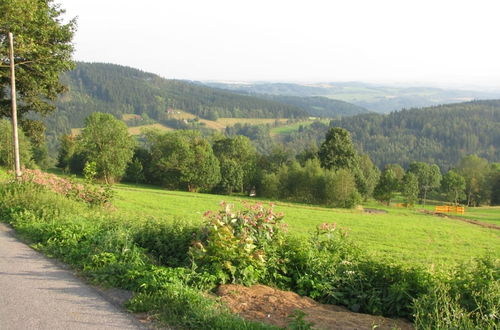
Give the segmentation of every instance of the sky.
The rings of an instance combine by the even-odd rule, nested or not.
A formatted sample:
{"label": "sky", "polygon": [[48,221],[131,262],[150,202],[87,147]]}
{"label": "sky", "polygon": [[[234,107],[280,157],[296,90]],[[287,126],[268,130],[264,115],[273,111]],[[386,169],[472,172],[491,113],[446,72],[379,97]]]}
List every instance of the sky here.
{"label": "sky", "polygon": [[500,89],[500,1],[496,0],[284,0],[133,0],[54,0],[67,10],[65,18],[77,17],[78,27],[75,37],[75,59],[79,61],[115,63],[155,73],[167,78],[195,80],[312,82],[357,81],[380,83],[429,84],[439,86],[477,86]]}

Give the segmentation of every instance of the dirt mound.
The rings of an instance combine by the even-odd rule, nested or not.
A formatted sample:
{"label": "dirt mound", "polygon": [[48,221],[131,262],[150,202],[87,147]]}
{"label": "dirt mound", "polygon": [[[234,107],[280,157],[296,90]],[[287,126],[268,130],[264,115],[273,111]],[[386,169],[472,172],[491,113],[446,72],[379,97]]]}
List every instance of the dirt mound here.
{"label": "dirt mound", "polygon": [[281,327],[286,327],[293,319],[289,317],[295,310],[302,310],[306,315],[304,319],[314,323],[314,328],[319,329],[365,329],[369,330],[374,329],[400,329],[405,330],[414,329],[410,322],[402,320],[398,320],[358,313],[353,313],[343,307],[321,304],[316,302],[309,298],[300,296],[294,293],[280,290],[261,285],[257,285],[250,287],[246,287],[238,285],[223,285],[218,288],[217,294],[221,299],[229,308],[233,312],[238,314],[246,319],[258,321]]}

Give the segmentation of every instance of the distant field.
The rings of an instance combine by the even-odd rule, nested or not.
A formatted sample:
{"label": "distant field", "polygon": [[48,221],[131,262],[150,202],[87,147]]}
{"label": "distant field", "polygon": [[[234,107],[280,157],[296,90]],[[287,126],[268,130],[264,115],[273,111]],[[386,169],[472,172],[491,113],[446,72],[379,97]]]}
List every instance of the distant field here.
{"label": "distant field", "polygon": [[142,130],[144,129],[151,128],[157,129],[161,131],[169,131],[173,130],[173,129],[158,123],[154,123],[156,124],[145,125],[130,127],[128,128],[128,132],[132,135],[140,135]]}
{"label": "distant field", "polygon": [[[317,120],[305,120],[307,121],[302,121],[291,124],[275,127],[271,129],[271,135],[275,136],[277,135],[281,135],[288,134],[292,132],[297,131],[301,125],[304,126],[308,126]],[[331,119],[326,119],[328,120],[321,120],[321,122],[325,123],[329,123]]]}
{"label": "distant field", "polygon": [[122,120],[126,121],[134,119],[138,119],[143,118],[139,115],[135,114],[123,114],[122,116]]}
{"label": "distant field", "polygon": [[[335,222],[339,225],[348,229],[350,237],[360,246],[375,256],[388,258],[409,263],[417,263],[429,266],[449,265],[456,262],[490,253],[500,257],[500,231],[481,227],[460,221],[422,214],[416,211],[400,208],[389,208],[373,203],[370,207],[374,206],[388,212],[378,214],[368,213],[358,210],[333,209],[296,204],[278,203],[275,210],[285,213],[285,220],[292,234],[301,235],[314,231],[317,225],[326,222]],[[119,212],[137,215],[138,219],[148,215],[168,220],[177,217],[183,219],[202,220],[202,214],[207,210],[216,210],[220,201],[238,202],[248,197],[237,197],[169,191],[153,187],[120,184],[115,187],[117,194],[115,205]]]}
{"label": "distant field", "polygon": [[217,123],[219,123],[225,126],[231,126],[237,124],[235,123],[248,124],[256,125],[267,124],[273,124],[276,122],[282,123],[286,123],[288,119],[284,118],[274,119],[276,118],[221,118],[217,119]]}

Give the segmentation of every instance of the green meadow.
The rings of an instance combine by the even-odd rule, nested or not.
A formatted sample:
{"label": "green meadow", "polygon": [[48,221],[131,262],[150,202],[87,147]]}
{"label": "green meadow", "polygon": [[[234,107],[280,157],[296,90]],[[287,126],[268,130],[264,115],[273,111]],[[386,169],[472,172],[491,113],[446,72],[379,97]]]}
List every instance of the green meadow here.
{"label": "green meadow", "polygon": [[[387,213],[368,213],[361,209],[348,210],[344,209],[334,209],[291,203],[276,202],[276,211],[285,213],[285,222],[288,226],[290,234],[303,236],[314,231],[317,226],[323,223],[335,223],[348,231],[350,237],[362,248],[374,256],[399,262],[416,263],[430,267],[448,267],[471,258],[487,255],[500,256],[500,230],[486,228],[460,221],[421,213],[417,210],[383,206],[372,202],[368,207],[382,210]],[[204,211],[217,209],[220,202],[225,201],[237,205],[244,201],[269,203],[269,201],[240,196],[226,196],[165,190],[157,187],[120,184],[115,186],[116,196],[114,204],[118,212],[136,216],[138,220],[153,217],[171,221],[176,218],[202,222]],[[488,212],[469,211],[479,219],[485,213],[489,218],[500,217],[500,208],[488,208]]]}

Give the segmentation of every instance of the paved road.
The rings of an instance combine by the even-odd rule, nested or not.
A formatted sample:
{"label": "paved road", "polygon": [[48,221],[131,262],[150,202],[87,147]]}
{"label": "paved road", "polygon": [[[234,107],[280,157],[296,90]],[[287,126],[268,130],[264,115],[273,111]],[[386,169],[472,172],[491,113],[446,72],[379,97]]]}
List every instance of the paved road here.
{"label": "paved road", "polygon": [[85,284],[71,273],[19,241],[14,236],[12,230],[0,222],[0,330],[11,329],[132,329],[142,329],[141,324],[132,316],[122,311],[106,300],[94,289]]}

